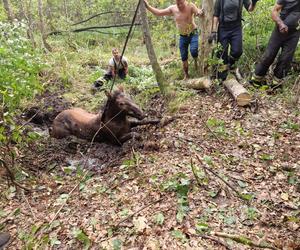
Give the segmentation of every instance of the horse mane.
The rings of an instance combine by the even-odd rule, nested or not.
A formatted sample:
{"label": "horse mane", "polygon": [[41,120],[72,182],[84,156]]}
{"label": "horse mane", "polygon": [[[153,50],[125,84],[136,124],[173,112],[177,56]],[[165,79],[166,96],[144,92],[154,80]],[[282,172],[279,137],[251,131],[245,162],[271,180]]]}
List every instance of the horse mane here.
{"label": "horse mane", "polygon": [[100,107],[100,112],[102,112],[102,116],[101,120],[103,121],[104,120],[105,112],[109,107],[109,105],[111,102],[116,100],[117,96],[118,96],[123,93],[123,91],[119,89],[118,89],[114,90],[114,91],[110,93],[110,97],[108,97],[104,105]]}

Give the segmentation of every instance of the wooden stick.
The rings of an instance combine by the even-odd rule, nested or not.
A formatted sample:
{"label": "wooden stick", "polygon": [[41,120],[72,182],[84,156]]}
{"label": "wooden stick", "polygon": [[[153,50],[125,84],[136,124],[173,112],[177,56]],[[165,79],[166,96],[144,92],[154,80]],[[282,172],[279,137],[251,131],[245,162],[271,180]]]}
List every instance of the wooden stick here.
{"label": "wooden stick", "polygon": [[161,198],[153,202],[146,205],[135,212],[134,212],[130,215],[123,219],[114,226],[114,228],[116,228],[121,224],[131,218],[135,215],[139,213],[145,209],[157,203],[158,203],[164,199],[165,198]]}
{"label": "wooden stick", "polygon": [[211,234],[219,237],[226,238],[230,239],[239,243],[253,247],[264,248],[266,248],[274,250],[278,250],[280,249],[267,244],[261,244],[253,242],[252,240],[244,236],[237,235],[233,235],[221,232],[211,232]]}
{"label": "wooden stick", "polygon": [[223,145],[223,143],[219,138],[211,129],[202,118],[203,113],[200,111],[199,112],[200,119],[201,121],[204,125],[213,135],[218,141],[219,143]]}
{"label": "wooden stick", "polygon": [[15,177],[13,173],[4,160],[0,158],[0,162],[4,167],[6,170],[11,181],[14,185],[19,187],[29,192],[33,191],[32,190],[22,185],[15,180]]}
{"label": "wooden stick", "polygon": [[191,157],[191,165],[192,171],[196,180],[196,181],[200,188],[201,187],[202,187],[201,181],[200,181],[199,177],[196,172],[195,169],[192,159]]}
{"label": "wooden stick", "polygon": [[206,235],[191,235],[194,236],[200,237],[204,239],[208,239],[213,241],[225,247],[227,250],[231,250],[232,249],[226,242],[222,241],[215,237]]}
{"label": "wooden stick", "polygon": [[36,220],[36,217],[33,211],[31,206],[28,201],[28,200],[22,191],[22,195],[25,200],[27,204],[34,219]]}
{"label": "wooden stick", "polygon": [[202,165],[203,168],[207,170],[207,171],[211,173],[221,180],[223,182],[237,194],[239,198],[243,199],[239,191],[238,191],[230,184],[220,176],[211,169],[205,166],[205,163],[204,165],[199,155],[197,153],[196,156],[198,160]]}
{"label": "wooden stick", "polygon": [[[130,215],[120,221],[115,225],[114,224],[113,229],[117,229],[119,225],[131,218],[135,215],[139,213],[145,209],[157,203],[158,203],[164,199],[166,197],[162,197],[164,198],[161,198],[153,202],[146,205],[140,209],[135,212],[134,212]],[[113,237],[114,236],[114,232],[111,236],[104,238],[101,239],[97,238],[95,242],[100,243],[109,239]]]}

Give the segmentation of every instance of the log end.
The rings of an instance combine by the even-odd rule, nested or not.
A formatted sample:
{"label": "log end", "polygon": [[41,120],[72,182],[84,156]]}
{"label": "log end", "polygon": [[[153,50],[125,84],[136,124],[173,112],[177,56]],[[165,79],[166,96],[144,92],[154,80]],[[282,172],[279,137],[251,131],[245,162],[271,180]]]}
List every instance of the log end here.
{"label": "log end", "polygon": [[239,94],[236,99],[236,101],[239,107],[240,106],[245,106],[250,104],[251,100],[252,99],[250,94],[248,93],[241,93],[243,94]]}

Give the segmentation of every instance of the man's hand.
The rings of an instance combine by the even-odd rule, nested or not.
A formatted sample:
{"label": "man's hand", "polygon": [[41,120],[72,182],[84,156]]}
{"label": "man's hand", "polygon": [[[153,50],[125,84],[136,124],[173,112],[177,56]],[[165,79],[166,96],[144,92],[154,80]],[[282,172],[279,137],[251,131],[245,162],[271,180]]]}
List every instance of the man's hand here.
{"label": "man's hand", "polygon": [[147,0],[144,0],[145,7],[147,8],[149,5],[149,4]]}
{"label": "man's hand", "polygon": [[287,33],[288,31],[288,26],[281,21],[282,22],[278,22],[278,28],[281,34],[282,33]]}
{"label": "man's hand", "polygon": [[197,16],[204,16],[204,11],[202,7],[200,10],[199,8],[199,12],[198,10]]}
{"label": "man's hand", "polygon": [[208,43],[212,44],[210,43],[215,42],[217,41],[217,33],[218,32],[215,31],[211,32],[211,33],[208,38]]}

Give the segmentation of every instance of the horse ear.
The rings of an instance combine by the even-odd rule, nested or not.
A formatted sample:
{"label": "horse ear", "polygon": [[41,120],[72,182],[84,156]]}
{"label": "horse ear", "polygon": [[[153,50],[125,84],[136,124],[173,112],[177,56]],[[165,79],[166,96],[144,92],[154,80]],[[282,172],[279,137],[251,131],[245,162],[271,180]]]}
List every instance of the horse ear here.
{"label": "horse ear", "polygon": [[106,90],[105,91],[104,90],[105,94],[109,99],[112,98],[111,92],[110,92]]}
{"label": "horse ear", "polygon": [[124,87],[120,85],[121,86],[118,86],[119,91],[124,92]]}

